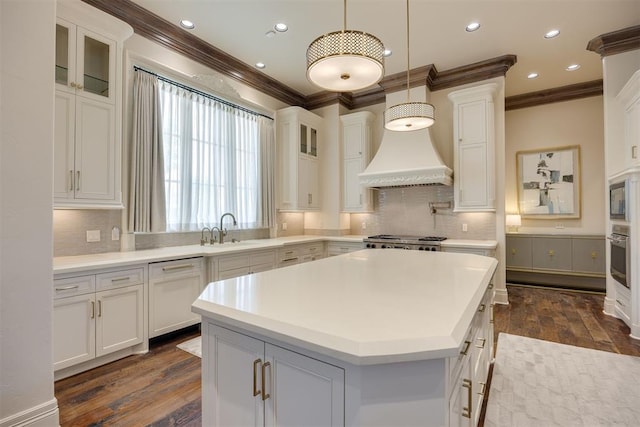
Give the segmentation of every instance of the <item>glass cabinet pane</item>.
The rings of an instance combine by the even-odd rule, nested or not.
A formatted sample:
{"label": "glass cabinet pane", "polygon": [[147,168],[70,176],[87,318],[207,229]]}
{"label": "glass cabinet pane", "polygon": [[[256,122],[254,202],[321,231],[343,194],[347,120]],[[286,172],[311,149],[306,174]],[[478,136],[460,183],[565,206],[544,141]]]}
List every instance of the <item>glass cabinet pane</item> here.
{"label": "glass cabinet pane", "polygon": [[56,40],[55,63],[55,82],[66,86],[69,82],[68,71],[69,73],[69,29],[61,25],[57,24],[56,27]]}
{"label": "glass cabinet pane", "polygon": [[84,74],[83,79],[84,91],[109,98],[109,56],[109,45],[94,39],[85,35],[84,40]]}
{"label": "glass cabinet pane", "polygon": [[311,135],[310,138],[310,152],[309,154],[313,156],[317,156],[317,130],[312,128],[310,130]]}
{"label": "glass cabinet pane", "polygon": [[301,123],[300,128],[300,153],[307,154],[308,150],[307,145],[308,147],[307,136],[307,126]]}

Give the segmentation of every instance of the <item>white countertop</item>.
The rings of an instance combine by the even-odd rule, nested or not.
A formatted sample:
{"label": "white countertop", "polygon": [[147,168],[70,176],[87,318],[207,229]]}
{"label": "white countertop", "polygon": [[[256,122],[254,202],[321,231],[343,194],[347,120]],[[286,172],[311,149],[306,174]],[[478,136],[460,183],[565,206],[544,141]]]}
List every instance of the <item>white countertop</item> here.
{"label": "white countertop", "polygon": [[[53,257],[53,274],[71,273],[100,268],[106,268],[192,257],[221,255],[234,253],[242,251],[278,248],[290,244],[310,243],[320,241],[326,241],[361,242],[367,236],[355,235],[331,236],[300,235],[294,236],[265,239],[247,240],[235,243],[229,242],[227,243],[201,246],[197,244],[135,251],[117,252],[59,257]],[[442,242],[442,246],[495,249],[497,242],[490,240],[459,240],[452,239]]]}
{"label": "white countertop", "polygon": [[215,321],[354,364],[363,365],[419,360],[456,356],[497,265],[496,259],[477,255],[458,253],[366,249],[341,256],[211,283],[193,304],[193,311]]}

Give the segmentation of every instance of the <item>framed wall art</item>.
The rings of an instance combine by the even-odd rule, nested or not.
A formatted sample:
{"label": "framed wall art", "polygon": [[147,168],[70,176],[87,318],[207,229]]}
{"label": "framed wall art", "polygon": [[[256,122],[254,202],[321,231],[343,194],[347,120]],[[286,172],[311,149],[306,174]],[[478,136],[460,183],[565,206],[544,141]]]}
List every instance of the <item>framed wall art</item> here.
{"label": "framed wall art", "polygon": [[538,150],[520,151],[516,153],[517,169],[518,203],[520,214],[523,218],[538,219],[580,218],[581,212],[580,157],[580,146],[565,146]]}

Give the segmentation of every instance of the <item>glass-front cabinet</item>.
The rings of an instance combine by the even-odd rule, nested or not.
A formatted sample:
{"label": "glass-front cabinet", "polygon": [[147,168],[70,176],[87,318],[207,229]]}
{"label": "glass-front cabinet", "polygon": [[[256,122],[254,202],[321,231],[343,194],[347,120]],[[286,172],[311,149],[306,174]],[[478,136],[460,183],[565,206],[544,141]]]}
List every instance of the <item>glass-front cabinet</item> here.
{"label": "glass-front cabinet", "polygon": [[317,157],[318,139],[317,129],[307,125],[308,124],[300,123],[300,153],[308,155],[313,157]]}
{"label": "glass-front cabinet", "polygon": [[58,17],[56,28],[55,80],[58,89],[104,102],[114,103],[115,65],[116,42],[86,29],[59,18]]}

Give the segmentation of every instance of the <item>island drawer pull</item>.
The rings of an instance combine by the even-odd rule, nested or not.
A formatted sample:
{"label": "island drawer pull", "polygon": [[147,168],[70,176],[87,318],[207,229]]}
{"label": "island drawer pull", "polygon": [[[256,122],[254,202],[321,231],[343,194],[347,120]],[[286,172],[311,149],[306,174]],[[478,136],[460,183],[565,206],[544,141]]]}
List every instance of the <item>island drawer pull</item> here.
{"label": "island drawer pull", "polygon": [[494,304],[491,304],[490,307],[490,324],[493,324],[494,322]]}
{"label": "island drawer pull", "polygon": [[130,280],[131,277],[129,276],[124,276],[126,277],[112,278],[111,280],[112,284],[114,282],[118,282],[123,281]]}
{"label": "island drawer pull", "polygon": [[473,400],[472,393],[472,384],[471,380],[467,379],[463,379],[463,382],[462,387],[467,388],[468,393],[468,405],[467,407],[463,407],[462,412],[462,416],[467,418],[471,418],[472,398]]}
{"label": "island drawer pull", "polygon": [[71,286],[57,287],[54,289],[57,291],[63,291],[67,290],[78,289],[79,286],[77,285],[69,285]]}
{"label": "island drawer pull", "polygon": [[171,271],[180,270],[194,267],[194,264],[182,264],[180,265],[179,265],[163,267],[162,270],[166,272]]}
{"label": "island drawer pull", "polygon": [[98,300],[98,317],[102,317],[102,305],[101,300]]}
{"label": "island drawer pull", "polygon": [[256,359],[253,363],[253,397],[257,396],[261,394],[261,390],[257,390],[257,366],[262,363],[262,359]]}
{"label": "island drawer pull", "polygon": [[480,304],[478,311],[478,312],[483,313],[486,309],[486,304]]}
{"label": "island drawer pull", "polygon": [[[263,401],[267,400],[270,396],[270,394],[265,392],[265,385],[266,369],[269,368],[269,373],[271,376],[271,366],[270,362],[264,362],[266,363],[262,364],[261,371],[261,383],[262,391],[261,389],[262,399]],[[269,384],[271,384],[271,377],[269,380]]]}
{"label": "island drawer pull", "polygon": [[486,338],[478,338],[479,341],[481,341],[481,345],[478,345],[475,347],[483,349],[485,346],[486,342]]}
{"label": "island drawer pull", "polygon": [[478,383],[482,386],[480,393],[479,391],[478,394],[484,396],[484,395],[486,391],[486,383],[482,382]]}
{"label": "island drawer pull", "polygon": [[91,305],[91,314],[90,318],[93,319],[95,318],[95,303],[94,301],[90,301]]}
{"label": "island drawer pull", "polygon": [[288,259],[283,259],[282,262],[288,262],[295,261],[298,259],[296,258],[286,258]]}
{"label": "island drawer pull", "polygon": [[469,348],[471,344],[471,341],[465,341],[464,343],[464,347],[462,351],[460,353],[461,355],[466,356],[468,353]]}

